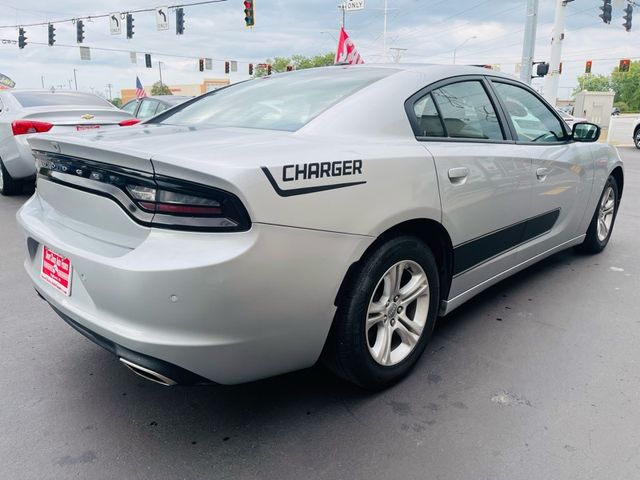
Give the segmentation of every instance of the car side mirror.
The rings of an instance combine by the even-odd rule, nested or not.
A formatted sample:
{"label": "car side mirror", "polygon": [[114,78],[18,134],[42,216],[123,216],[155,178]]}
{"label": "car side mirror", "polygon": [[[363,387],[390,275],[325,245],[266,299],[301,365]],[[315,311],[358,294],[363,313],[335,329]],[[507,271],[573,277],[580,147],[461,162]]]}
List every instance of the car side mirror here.
{"label": "car side mirror", "polygon": [[573,125],[572,134],[573,140],[579,142],[596,142],[600,137],[601,132],[601,128],[597,125],[591,123],[585,122],[580,122]]}

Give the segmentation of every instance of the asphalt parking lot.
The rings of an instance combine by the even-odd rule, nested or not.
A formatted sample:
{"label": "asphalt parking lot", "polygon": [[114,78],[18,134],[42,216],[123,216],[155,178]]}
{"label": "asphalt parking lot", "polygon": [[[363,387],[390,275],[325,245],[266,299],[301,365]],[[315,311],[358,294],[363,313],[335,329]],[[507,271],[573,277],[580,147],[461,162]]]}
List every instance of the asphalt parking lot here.
{"label": "asphalt parking lot", "polygon": [[603,255],[585,256],[569,251],[560,253],[487,291],[439,323],[433,342],[411,376],[394,388],[378,394],[364,393],[314,369],[242,386],[180,387],[168,388],[152,384],[130,373],[112,356],[69,328],[35,294],[22,270],[23,245],[14,214],[29,195],[0,199],[0,364],[0,478],[9,479],[343,479],[640,479],[640,309],[637,302],[640,289],[640,150],[620,148],[626,168],[625,192],[611,243]]}

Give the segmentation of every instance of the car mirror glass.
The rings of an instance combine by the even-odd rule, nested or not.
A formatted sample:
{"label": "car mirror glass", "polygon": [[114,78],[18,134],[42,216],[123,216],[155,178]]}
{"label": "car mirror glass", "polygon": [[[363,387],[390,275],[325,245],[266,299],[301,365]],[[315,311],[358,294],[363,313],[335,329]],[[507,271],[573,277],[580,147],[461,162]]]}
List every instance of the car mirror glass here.
{"label": "car mirror glass", "polygon": [[573,138],[575,141],[586,142],[595,142],[599,139],[601,130],[600,127],[594,124],[586,122],[582,122],[574,124],[573,129]]}

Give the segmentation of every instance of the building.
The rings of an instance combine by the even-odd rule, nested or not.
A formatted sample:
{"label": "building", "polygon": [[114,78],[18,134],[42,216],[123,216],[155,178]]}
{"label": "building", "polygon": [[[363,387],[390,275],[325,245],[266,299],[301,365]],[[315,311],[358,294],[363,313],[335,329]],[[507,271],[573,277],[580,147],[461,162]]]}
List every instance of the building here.
{"label": "building", "polygon": [[[181,85],[168,85],[173,95],[188,96],[197,96],[222,87],[228,85],[231,81],[227,78],[222,79],[205,79],[201,84]],[[121,97],[123,105],[131,100],[136,98],[136,88],[121,89]],[[144,88],[148,95],[151,95],[152,85],[145,85]]]}
{"label": "building", "polygon": [[615,92],[601,92],[581,91],[576,96],[573,115],[579,117],[585,118],[590,122],[594,123],[602,127],[608,127],[610,120],[615,96]]}

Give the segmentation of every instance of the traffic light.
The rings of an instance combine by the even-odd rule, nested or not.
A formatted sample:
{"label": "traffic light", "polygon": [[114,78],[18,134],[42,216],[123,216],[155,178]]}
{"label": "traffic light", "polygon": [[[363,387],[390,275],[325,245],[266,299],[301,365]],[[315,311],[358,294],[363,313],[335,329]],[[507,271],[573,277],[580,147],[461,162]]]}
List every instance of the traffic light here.
{"label": "traffic light", "polygon": [[84,25],[82,20],[77,20],[76,23],[77,43],[83,43],[84,39]]}
{"label": "traffic light", "polygon": [[269,64],[267,66],[267,75],[271,75],[272,73],[272,66],[273,65]]}
{"label": "traffic light", "polygon": [[176,34],[179,35],[183,35],[184,33],[184,10],[181,6],[176,9]]}
{"label": "traffic light", "polygon": [[587,74],[591,74],[592,70],[592,66],[593,62],[590,60],[586,62],[585,69],[585,73]]}
{"label": "traffic light", "polygon": [[55,28],[53,24],[48,24],[48,44],[49,46],[53,46],[55,42]]}
{"label": "traffic light", "polygon": [[562,74],[563,68],[563,63],[561,62],[559,63],[558,74]]}
{"label": "traffic light", "polygon": [[632,27],[633,5],[629,4],[628,4],[626,8],[624,10],[625,14],[622,18],[626,21],[623,24],[627,32],[631,32]]}
{"label": "traffic light", "polygon": [[145,62],[146,68],[152,68],[151,54],[147,53],[146,55],[145,53]]}
{"label": "traffic light", "polygon": [[612,0],[603,0],[603,6],[599,8],[601,9],[603,13],[598,16],[603,20],[604,23],[610,24],[612,19]]}
{"label": "traffic light", "polygon": [[134,22],[133,15],[128,13],[127,15],[126,13],[126,37],[127,39],[131,39],[133,37],[134,33]]}
{"label": "traffic light", "polygon": [[19,27],[19,33],[18,44],[20,49],[22,49],[26,46],[27,42],[26,41],[28,37],[25,36],[25,30],[21,27]]}
{"label": "traffic light", "polygon": [[251,63],[249,63],[248,69],[249,75],[253,75],[254,71],[254,65]]}
{"label": "traffic light", "polygon": [[619,67],[619,71],[622,72],[629,72],[630,70],[631,59],[624,59],[620,61]]}
{"label": "traffic light", "polygon": [[254,0],[245,0],[244,5],[245,21],[246,27],[252,27],[255,25],[254,6]]}
{"label": "traffic light", "polygon": [[225,61],[225,74],[229,74],[230,72],[230,63],[229,61]]}
{"label": "traffic light", "polygon": [[200,58],[199,61],[199,71],[202,72],[204,71],[204,66],[205,62],[203,58]]}

